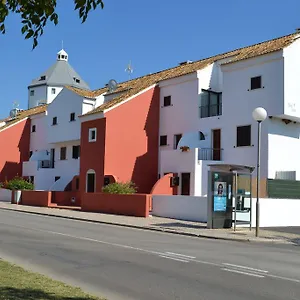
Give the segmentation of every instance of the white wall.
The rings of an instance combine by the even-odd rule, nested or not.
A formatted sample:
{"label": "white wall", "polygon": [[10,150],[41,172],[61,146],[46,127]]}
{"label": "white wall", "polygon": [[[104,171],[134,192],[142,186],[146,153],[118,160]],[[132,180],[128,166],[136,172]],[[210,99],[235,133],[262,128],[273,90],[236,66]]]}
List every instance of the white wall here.
{"label": "white wall", "polygon": [[11,190],[3,189],[0,188],[0,201],[5,202],[11,202],[12,195],[12,191]]}
{"label": "white wall", "polygon": [[[39,105],[39,102],[42,101],[46,103],[47,97],[47,86],[45,85],[40,85],[42,86],[30,87],[29,86],[28,93],[28,103],[29,107],[27,108],[31,108]],[[34,96],[30,96],[30,91],[33,90],[34,90]]]}
{"label": "white wall", "polygon": [[[300,206],[300,199],[283,199],[262,198],[260,201],[260,227],[269,227],[292,226],[300,226],[300,220],[299,216]],[[255,228],[256,224],[256,199],[252,198],[252,227]],[[250,225],[244,225],[243,227],[247,227]],[[249,217],[246,218],[249,220]]]}
{"label": "white wall", "polygon": [[[35,151],[44,150],[48,149],[47,136],[47,127],[46,120],[47,116],[43,113],[41,114],[35,115],[31,117],[31,123],[30,144],[30,151],[35,152]],[[36,132],[32,132],[32,127],[34,124],[36,128]]]}
{"label": "white wall", "polygon": [[[79,140],[80,138],[80,121],[77,117],[82,114],[82,108],[83,98],[80,96],[67,89],[64,89],[47,108],[47,140],[49,144],[53,143],[57,143],[66,141]],[[70,122],[70,114],[74,112],[75,114],[75,121]],[[57,117],[57,125],[52,125],[53,117]]]}
{"label": "white wall", "polygon": [[284,60],[284,115],[300,118],[300,97],[299,99],[300,89],[299,81],[300,75],[300,59],[299,55],[300,47],[300,40],[298,40],[286,48],[285,48],[283,52]]}
{"label": "white wall", "polygon": [[[48,87],[47,88],[47,103],[51,103],[58,95],[63,89],[63,87],[50,86]],[[52,94],[52,88],[56,89],[55,90],[55,94]]]}
{"label": "white wall", "polygon": [[274,179],[276,171],[296,171],[296,180],[300,180],[300,162],[299,158],[300,152],[300,124],[296,124],[292,123],[286,124],[280,120],[272,118],[274,119],[268,121],[268,142],[269,146],[268,177]]}
{"label": "white wall", "polygon": [[152,197],[153,205],[152,215],[182,220],[190,221],[207,222],[207,197],[178,196],[169,196],[160,195]]}

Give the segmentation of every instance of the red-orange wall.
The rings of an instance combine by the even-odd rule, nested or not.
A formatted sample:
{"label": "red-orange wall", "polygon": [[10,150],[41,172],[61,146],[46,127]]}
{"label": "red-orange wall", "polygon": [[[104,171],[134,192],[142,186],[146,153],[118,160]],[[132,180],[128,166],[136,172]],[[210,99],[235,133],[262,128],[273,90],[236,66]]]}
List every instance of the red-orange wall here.
{"label": "red-orange wall", "polygon": [[[106,122],[105,118],[89,121],[81,123],[81,146],[80,169],[79,184],[81,193],[86,191],[86,174],[89,169],[93,169],[96,173],[96,192],[101,192],[104,180],[104,166],[105,144],[105,128]],[[95,142],[89,142],[88,139],[89,132],[89,128],[97,128],[97,137]]]}
{"label": "red-orange wall", "polygon": [[127,215],[141,217],[149,217],[149,205],[151,199],[151,195],[142,194],[134,195],[107,194],[101,193],[83,193],[82,198],[81,207],[83,211],[94,212],[111,213],[109,214]]}
{"label": "red-orange wall", "polygon": [[22,162],[29,160],[30,129],[30,120],[28,119],[20,122],[8,128],[1,131],[0,127],[0,182],[2,182],[6,179],[9,180],[17,175],[22,176]]}
{"label": "red-orange wall", "polygon": [[167,174],[158,180],[154,186],[151,192],[152,195],[177,195],[178,193],[178,187],[176,186],[172,187],[170,184],[170,181],[173,176],[177,176],[178,175],[174,173],[170,173],[168,174]]}
{"label": "red-orange wall", "polygon": [[51,192],[47,191],[22,191],[21,198],[21,203],[22,205],[35,206],[47,207],[50,205],[51,201]]}
{"label": "red-orange wall", "polygon": [[112,174],[116,176],[118,181],[127,181],[131,180],[137,185],[139,193],[149,193],[157,180],[158,168],[158,151],[159,129],[159,87],[155,87],[143,93],[113,109],[105,114],[106,120],[105,160],[104,168],[105,174]]}

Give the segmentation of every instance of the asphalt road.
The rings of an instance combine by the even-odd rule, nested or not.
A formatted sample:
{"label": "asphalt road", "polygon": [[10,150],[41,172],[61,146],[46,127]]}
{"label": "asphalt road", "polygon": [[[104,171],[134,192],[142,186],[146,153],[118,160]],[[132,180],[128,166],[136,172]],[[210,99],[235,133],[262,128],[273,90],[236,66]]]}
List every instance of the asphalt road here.
{"label": "asphalt road", "polygon": [[96,224],[0,210],[0,257],[70,284],[81,286],[85,290],[112,300],[174,300],[217,300],[253,300],[300,299],[300,246],[286,246],[245,243],[203,239]]}

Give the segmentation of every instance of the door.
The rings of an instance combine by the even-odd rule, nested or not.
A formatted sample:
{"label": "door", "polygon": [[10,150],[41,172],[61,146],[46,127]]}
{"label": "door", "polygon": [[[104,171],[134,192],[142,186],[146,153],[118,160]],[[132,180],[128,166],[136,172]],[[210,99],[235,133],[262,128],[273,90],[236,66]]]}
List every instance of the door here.
{"label": "door", "polygon": [[188,195],[186,196],[190,195],[190,173],[182,173],[181,176],[181,195]]}
{"label": "door", "polygon": [[213,148],[212,153],[212,159],[218,161],[222,160],[221,159],[221,129],[216,129],[212,131],[213,139],[212,148]]}
{"label": "door", "polygon": [[95,191],[95,174],[93,173],[88,173],[87,176],[87,193],[94,193]]}
{"label": "door", "polygon": [[50,154],[50,168],[54,168],[55,154],[55,150],[56,149],[52,148]]}

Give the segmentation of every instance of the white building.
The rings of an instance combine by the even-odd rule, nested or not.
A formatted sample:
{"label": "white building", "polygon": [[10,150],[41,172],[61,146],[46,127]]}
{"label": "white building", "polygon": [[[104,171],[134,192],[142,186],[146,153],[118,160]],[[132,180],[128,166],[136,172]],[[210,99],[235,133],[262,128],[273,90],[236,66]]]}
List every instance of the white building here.
{"label": "white building", "polygon": [[29,107],[37,106],[46,103],[48,104],[46,112],[35,115],[31,119],[30,152],[31,156],[29,161],[23,163],[23,176],[27,176],[31,178],[37,190],[54,190],[59,191],[63,190],[66,186],[75,176],[79,175],[80,155],[80,132],[81,128],[78,116],[83,114],[95,108],[96,101],[97,97],[92,97],[82,96],[76,92],[79,88],[88,92],[89,87],[74,70],[68,63],[68,54],[62,49],[57,55],[57,62],[50,68],[38,79],[34,80],[29,87],[29,96],[28,103]]}
{"label": "white building", "polygon": [[[257,107],[263,107],[267,110],[269,118],[262,123],[262,135],[261,174],[262,180],[271,179],[285,179],[300,180],[300,161],[298,155],[300,148],[300,87],[297,81],[300,74],[300,44],[299,35],[295,34],[288,37],[284,37],[246,48],[234,51],[232,56],[222,56],[206,66],[190,74],[159,82],[161,103],[160,120],[160,155],[159,170],[161,176],[168,172],[178,173],[180,178],[180,193],[201,196],[207,194],[207,165],[213,163],[238,164],[252,166],[256,166],[257,152],[257,125],[252,116],[252,111]],[[178,149],[182,146],[190,146],[191,152],[182,152]]]}

